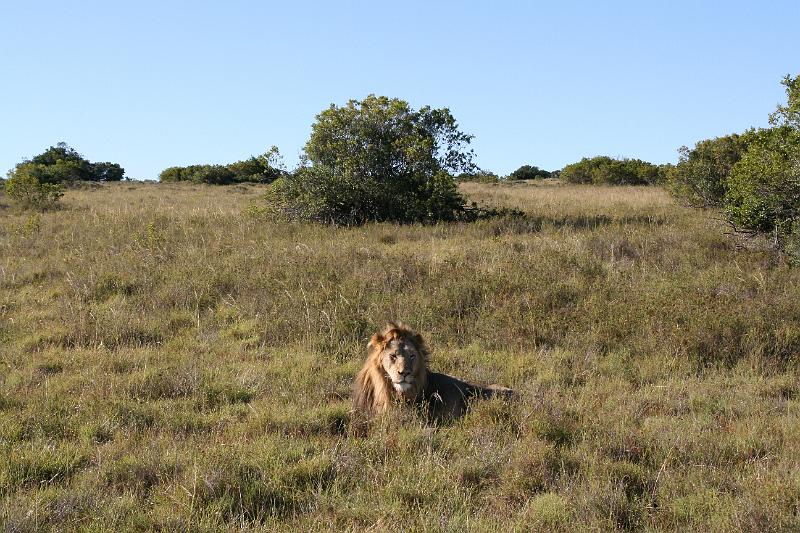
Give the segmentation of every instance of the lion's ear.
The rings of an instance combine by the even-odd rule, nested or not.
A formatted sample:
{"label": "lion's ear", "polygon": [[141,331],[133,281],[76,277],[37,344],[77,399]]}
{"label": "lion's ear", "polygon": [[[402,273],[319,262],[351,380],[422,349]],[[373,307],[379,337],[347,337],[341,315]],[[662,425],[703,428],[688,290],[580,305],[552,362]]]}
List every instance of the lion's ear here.
{"label": "lion's ear", "polygon": [[386,338],[380,333],[373,334],[368,343],[368,348],[381,348]]}
{"label": "lion's ear", "polygon": [[411,338],[413,342],[417,348],[422,349],[425,347],[425,343],[423,338],[420,334],[416,333],[415,332]]}

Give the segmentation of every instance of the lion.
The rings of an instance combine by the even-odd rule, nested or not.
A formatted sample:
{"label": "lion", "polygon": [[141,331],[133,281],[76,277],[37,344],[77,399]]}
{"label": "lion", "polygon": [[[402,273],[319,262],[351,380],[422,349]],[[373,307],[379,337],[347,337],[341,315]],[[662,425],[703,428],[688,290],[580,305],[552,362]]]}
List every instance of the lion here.
{"label": "lion", "polygon": [[390,322],[382,331],[373,335],[367,345],[368,355],[364,365],[355,378],[353,400],[356,411],[371,413],[385,412],[395,403],[421,406],[430,418],[436,421],[452,420],[465,415],[471,399],[498,396],[506,398],[513,397],[514,393],[511,389],[496,385],[484,387],[468,383],[446,374],[428,371],[429,351],[421,335],[399,322]]}

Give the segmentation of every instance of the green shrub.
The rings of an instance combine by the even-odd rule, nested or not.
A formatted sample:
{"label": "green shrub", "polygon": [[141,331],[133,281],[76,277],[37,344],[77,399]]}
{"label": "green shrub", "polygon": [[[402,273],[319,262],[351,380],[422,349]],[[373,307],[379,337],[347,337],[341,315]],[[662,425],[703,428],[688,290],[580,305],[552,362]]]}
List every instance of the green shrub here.
{"label": "green shrub", "polygon": [[566,166],[560,171],[559,177],[568,183],[583,184],[638,185],[656,184],[663,180],[663,172],[659,167],[648,162],[636,159],[625,159],[619,160],[606,156],[598,156],[591,158],[584,158],[580,161]]}
{"label": "green shrub", "polygon": [[792,233],[800,216],[800,130],[785,126],[760,130],[752,134],[753,139],[746,153],[734,166],[729,181],[728,190],[725,196],[726,210],[733,222],[747,229],[775,233],[777,239],[783,239]]}
{"label": "green shrub", "polygon": [[259,156],[253,156],[245,160],[223,165],[214,165],[208,164],[170,167],[162,171],[159,176],[160,182],[171,183],[183,181],[219,185],[224,185],[238,183],[269,183],[281,176],[284,172],[281,167],[279,150],[273,146],[269,151]]}
{"label": "green shrub", "polygon": [[24,172],[33,176],[42,184],[49,184],[66,183],[78,181],[120,181],[124,176],[124,170],[119,164],[107,162],[91,163],[73,148],[61,142],[29,160],[25,160],[17,165],[12,173]]}
{"label": "green shrub", "polygon": [[679,163],[668,171],[668,185],[675,195],[695,206],[702,207],[718,206],[722,205],[733,166],[740,160],[753,136],[752,131],[741,135],[735,134],[698,142],[692,150],[684,146],[679,149],[680,156]]}
{"label": "green shrub", "polygon": [[473,137],[459,131],[455,120],[447,109],[432,109],[427,106],[414,111],[406,101],[371,95],[361,101],[352,100],[344,107],[333,106],[318,115],[305,150],[310,165],[299,168],[294,174],[274,184],[268,196],[274,209],[288,218],[345,224],[359,224],[369,221],[392,221],[404,223],[459,219],[471,213],[457,189],[452,173],[474,171],[473,152],[465,149]]}
{"label": "green shrub", "polygon": [[6,194],[17,206],[23,209],[47,210],[56,208],[63,194],[63,189],[59,184],[41,183],[37,177],[25,167],[18,167],[10,176],[5,185]]}
{"label": "green shrub", "polygon": [[551,173],[535,166],[527,165],[523,165],[513,172],[506,178],[509,180],[518,180],[541,179],[551,177]]}

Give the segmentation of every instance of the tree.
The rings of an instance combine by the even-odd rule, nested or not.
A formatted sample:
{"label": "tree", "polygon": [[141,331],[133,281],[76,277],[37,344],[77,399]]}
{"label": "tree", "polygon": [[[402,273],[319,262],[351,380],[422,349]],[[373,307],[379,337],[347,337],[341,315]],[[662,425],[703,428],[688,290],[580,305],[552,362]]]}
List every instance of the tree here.
{"label": "tree", "polygon": [[527,165],[523,165],[509,175],[507,179],[512,180],[523,180],[536,179],[549,178],[551,173],[535,166]]}
{"label": "tree", "polygon": [[794,129],[800,129],[800,75],[793,78],[787,74],[781,82],[785,88],[787,96],[787,104],[784,106],[779,105],[775,112],[770,115],[770,123],[777,126],[784,125]]}
{"label": "tree", "polygon": [[370,95],[361,101],[351,100],[344,106],[332,105],[317,115],[310,138],[305,147],[307,162],[292,175],[277,181],[269,198],[283,213],[294,218],[349,224],[359,224],[370,220],[404,222],[454,220],[464,216],[468,211],[452,176],[460,172],[471,172],[476,168],[473,162],[474,153],[467,148],[473,137],[460,131],[456,121],[447,108],[433,109],[428,106],[415,110],[401,99]]}
{"label": "tree", "polygon": [[42,153],[18,164],[12,172],[24,172],[35,177],[40,184],[50,184],[67,183],[77,181],[120,181],[124,176],[124,170],[119,164],[106,162],[98,163],[91,163],[73,148],[60,141],[56,146],[52,146]]}

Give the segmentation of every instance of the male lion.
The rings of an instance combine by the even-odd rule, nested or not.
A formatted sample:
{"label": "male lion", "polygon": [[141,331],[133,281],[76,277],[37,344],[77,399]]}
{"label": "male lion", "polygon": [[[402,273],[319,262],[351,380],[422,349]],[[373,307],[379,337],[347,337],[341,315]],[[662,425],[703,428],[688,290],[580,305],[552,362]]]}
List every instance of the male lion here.
{"label": "male lion", "polygon": [[445,374],[429,372],[427,368],[429,352],[421,336],[401,323],[391,322],[380,332],[373,335],[368,344],[368,354],[365,364],[356,377],[354,388],[354,405],[357,410],[374,413],[386,411],[393,401],[421,406],[433,420],[438,421],[460,417],[467,411],[469,400],[476,397],[483,398],[494,396],[510,397],[514,394],[511,389],[495,385],[484,387],[470,384]]}

